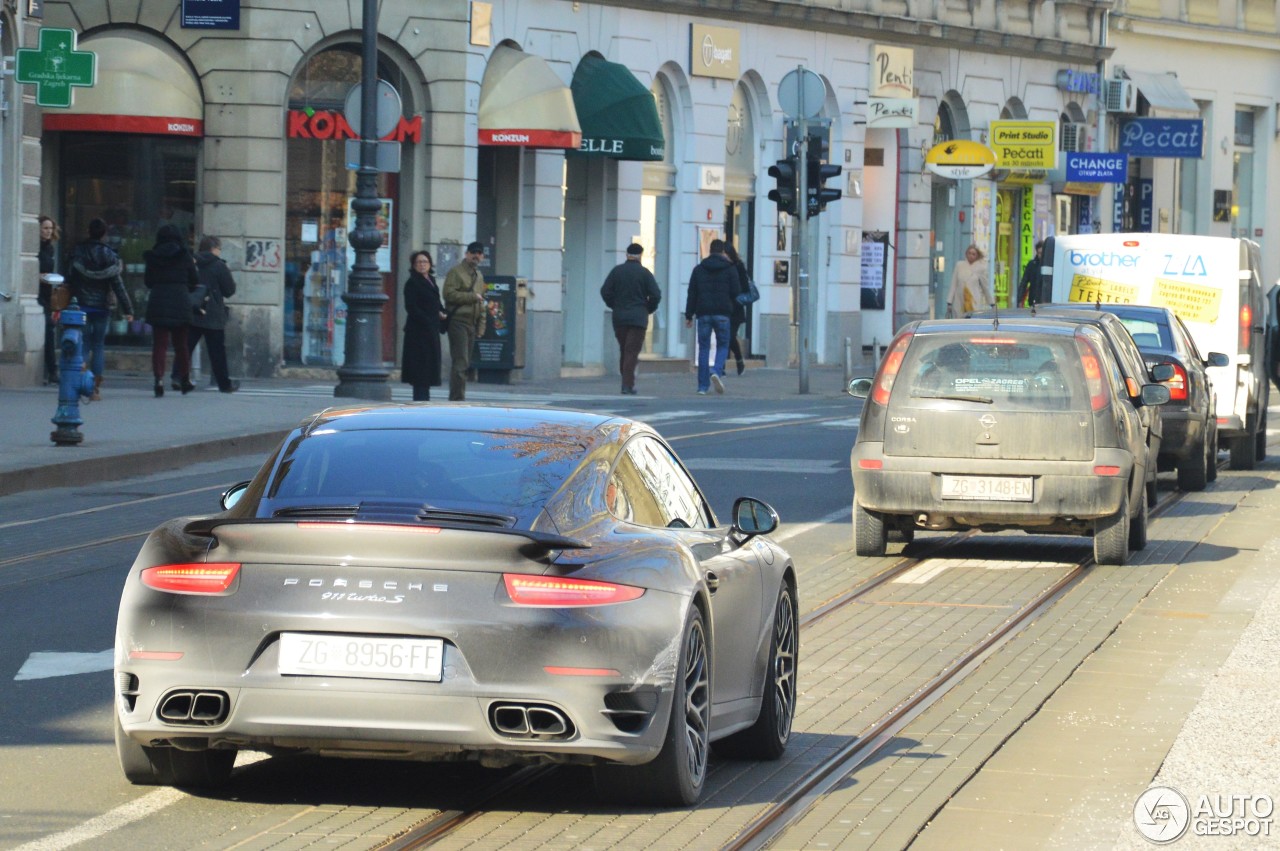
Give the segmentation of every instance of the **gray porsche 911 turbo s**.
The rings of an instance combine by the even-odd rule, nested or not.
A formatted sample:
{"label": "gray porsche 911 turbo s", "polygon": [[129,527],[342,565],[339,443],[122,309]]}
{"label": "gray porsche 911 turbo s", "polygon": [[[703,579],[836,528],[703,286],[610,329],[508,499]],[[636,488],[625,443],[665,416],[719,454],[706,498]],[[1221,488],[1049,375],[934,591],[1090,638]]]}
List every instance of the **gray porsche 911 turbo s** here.
{"label": "gray porsche 911 turbo s", "polygon": [[289,434],[252,480],[227,490],[220,514],[171,520],[150,533],[122,590],[115,647],[116,745],[122,769],[132,783],[212,788],[228,779],[238,750],[420,760],[474,760],[494,766],[544,762],[591,765],[601,797],[628,802],[686,806],[700,798],[711,750],[733,758],[778,759],[787,744],[795,711],[798,646],[796,572],[789,554],[767,537],[780,523],[772,507],[750,496],[736,499],[731,525],[721,525],[678,457],[654,430],[635,420],[578,412],[470,406],[377,406],[321,411]]}

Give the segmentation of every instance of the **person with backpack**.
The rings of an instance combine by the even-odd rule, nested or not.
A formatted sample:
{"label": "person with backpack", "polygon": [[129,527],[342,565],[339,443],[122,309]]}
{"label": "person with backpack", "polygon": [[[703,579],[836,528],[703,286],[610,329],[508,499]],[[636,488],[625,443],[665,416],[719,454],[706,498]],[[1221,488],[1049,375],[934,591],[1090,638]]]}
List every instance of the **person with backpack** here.
{"label": "person with backpack", "polygon": [[[725,253],[725,240],[712,239],[708,248],[708,255],[696,266],[691,274],[685,311],[686,327],[692,327],[696,316],[697,332],[697,393],[704,396],[712,386],[717,394],[724,393],[723,374],[728,351],[731,316],[736,298],[741,292],[741,282],[736,268]],[[715,339],[715,362],[710,364],[710,348],[713,335]]]}
{"label": "person with backpack", "polygon": [[621,394],[635,396],[636,369],[648,327],[650,315],[655,312],[661,300],[661,291],[652,273],[641,262],[644,248],[636,242],[627,246],[625,261],[612,269],[605,279],[600,292],[602,299],[612,312],[612,325],[619,347],[619,368],[621,379]]}
{"label": "person with backpack", "polygon": [[[236,285],[227,264],[221,257],[221,242],[217,237],[206,235],[200,241],[195,259],[199,283],[196,292],[198,297],[192,309],[192,315],[188,328],[187,347],[189,354],[194,352],[201,338],[205,340],[211,371],[220,392],[231,393],[239,389],[239,382],[230,378],[226,357],[225,330],[228,318],[228,309],[224,299],[236,293]],[[181,389],[180,375],[176,389]]]}

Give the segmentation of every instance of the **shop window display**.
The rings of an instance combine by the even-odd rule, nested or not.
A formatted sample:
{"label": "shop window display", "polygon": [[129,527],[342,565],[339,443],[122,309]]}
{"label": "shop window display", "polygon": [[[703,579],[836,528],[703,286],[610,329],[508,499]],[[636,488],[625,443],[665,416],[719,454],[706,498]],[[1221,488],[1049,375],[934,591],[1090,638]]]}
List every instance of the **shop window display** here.
{"label": "shop window display", "polygon": [[[345,144],[349,129],[342,115],[347,92],[360,81],[361,58],[356,49],[343,46],[327,50],[310,59],[292,84],[285,131],[288,138],[284,323],[284,362],[309,366],[339,366],[343,363],[347,306],[343,297],[355,256],[346,239],[355,225],[351,204],[356,192],[356,171],[347,168]],[[377,192],[383,203],[377,223],[383,234],[383,247],[375,256],[388,298],[383,314],[383,360],[392,364],[395,358],[397,286],[396,281],[394,220],[399,184],[398,175],[381,173],[377,179]],[[394,70],[382,65],[378,73],[404,93],[403,82]],[[402,141],[415,141],[406,132]]]}
{"label": "shop window display", "polygon": [[193,139],[125,134],[65,132],[60,137],[60,169],[65,190],[61,220],[63,224],[62,263],[72,246],[86,238],[90,219],[101,218],[108,224],[107,242],[121,257],[124,268],[124,282],[135,307],[135,319],[128,323],[116,309],[109,329],[107,344],[117,346],[150,346],[150,328],[143,321],[149,292],[143,282],[143,252],[153,245],[156,232],[162,224],[176,224],[189,240],[195,240],[196,180],[200,141]]}

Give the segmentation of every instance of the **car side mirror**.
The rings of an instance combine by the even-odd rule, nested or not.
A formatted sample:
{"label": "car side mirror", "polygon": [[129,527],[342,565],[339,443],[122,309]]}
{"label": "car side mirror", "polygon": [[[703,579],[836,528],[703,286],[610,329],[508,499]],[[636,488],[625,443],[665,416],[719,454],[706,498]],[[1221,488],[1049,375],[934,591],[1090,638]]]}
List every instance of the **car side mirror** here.
{"label": "car side mirror", "polygon": [[1205,359],[1205,365],[1208,367],[1223,367],[1230,365],[1230,359],[1228,355],[1218,352],[1210,352]]}
{"label": "car side mirror", "polygon": [[861,377],[863,378],[855,378],[850,381],[847,388],[847,393],[856,398],[866,398],[870,395],[873,384],[873,378]]}
{"label": "car side mirror", "polygon": [[778,528],[780,521],[778,514],[769,504],[752,497],[741,497],[735,501],[733,513],[733,531],[749,538],[758,535],[770,534]]}
{"label": "car side mirror", "polygon": [[1157,406],[1169,403],[1171,396],[1168,386],[1161,384],[1144,384],[1141,390],[1141,403],[1145,406]]}
{"label": "car side mirror", "polygon": [[232,508],[237,504],[247,491],[250,483],[248,480],[234,485],[222,494],[220,500],[220,504],[224,510],[228,510]]}
{"label": "car side mirror", "polygon": [[1150,370],[1152,379],[1157,382],[1162,382],[1170,380],[1176,375],[1175,367],[1171,364],[1167,363],[1160,363],[1152,366]]}

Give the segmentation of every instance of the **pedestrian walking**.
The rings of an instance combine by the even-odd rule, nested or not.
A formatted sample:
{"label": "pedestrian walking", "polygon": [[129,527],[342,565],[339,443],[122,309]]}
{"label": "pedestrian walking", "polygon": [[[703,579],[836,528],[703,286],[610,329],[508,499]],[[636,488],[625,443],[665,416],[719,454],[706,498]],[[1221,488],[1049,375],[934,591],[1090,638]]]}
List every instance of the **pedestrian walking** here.
{"label": "pedestrian walking", "polygon": [[[739,333],[746,320],[746,306],[736,295],[732,303],[733,311],[730,316],[730,335],[729,352],[735,357],[737,374],[742,375],[745,369],[745,363]],[[733,264],[738,274],[740,286],[739,295],[749,292],[749,285],[750,275],[732,243],[726,242],[726,255]]]}
{"label": "pedestrian walking", "polygon": [[181,392],[185,395],[195,388],[190,379],[190,353],[187,340],[187,330],[192,317],[190,293],[196,290],[200,282],[195,260],[176,225],[164,224],[157,231],[155,246],[144,253],[144,283],[150,292],[145,317],[152,330],[152,369],[155,380],[154,396],[163,397],[167,347],[172,343]]}
{"label": "pedestrian walking", "polygon": [[447,331],[451,360],[449,401],[463,401],[475,340],[483,335],[487,316],[484,293],[485,283],[478,267],[484,256],[484,245],[479,242],[472,242],[467,247],[463,259],[447,273],[442,295],[449,318]]}
{"label": "pedestrian walking", "polygon": [[[199,282],[196,302],[192,304],[191,317],[187,330],[188,365],[201,339],[205,341],[211,371],[220,392],[231,393],[239,389],[240,382],[230,378],[226,355],[225,330],[229,315],[225,299],[235,294],[237,287],[228,265],[221,257],[221,243],[218,237],[207,235],[200,240],[195,260]],[[175,357],[176,389],[181,389],[181,371]]]}
{"label": "pedestrian walking", "polygon": [[[723,375],[728,349],[733,303],[741,288],[738,272],[726,254],[724,239],[713,239],[709,245],[709,255],[696,266],[691,274],[685,312],[686,327],[691,327],[696,317],[698,352],[697,393],[704,396],[713,386],[716,393],[724,393]],[[716,346],[714,364],[710,364],[709,351],[713,334]]]}
{"label": "pedestrian walking", "polygon": [[619,368],[621,379],[621,394],[636,395],[636,370],[640,353],[643,347],[650,315],[655,312],[661,300],[661,291],[652,273],[641,262],[644,247],[637,243],[632,243],[626,247],[626,259],[608,273],[600,291],[602,299],[612,312],[612,325],[619,347]]}
{"label": "pedestrian walking", "polygon": [[91,400],[100,400],[105,364],[105,340],[111,314],[110,298],[113,293],[126,321],[133,320],[133,307],[121,277],[123,266],[119,257],[114,250],[103,242],[108,230],[105,221],[96,217],[88,225],[88,238],[74,246],[69,254],[67,284],[70,293],[86,316],[84,338],[89,350],[88,365],[94,376],[94,389]]}
{"label": "pedestrian walking", "polygon": [[1033,255],[1024,268],[1017,287],[1015,306],[1021,307],[1037,305],[1049,300],[1048,294],[1043,291],[1043,277],[1042,273],[1044,240],[1035,242]]}
{"label": "pedestrian walking", "polygon": [[442,349],[441,344],[442,322],[446,316],[443,307],[440,290],[433,275],[433,258],[427,250],[418,250],[410,256],[410,274],[404,285],[403,298],[406,314],[402,355],[401,380],[413,387],[413,401],[430,401],[430,387],[441,385],[441,369]]}
{"label": "pedestrian walking", "polygon": [[38,265],[39,279],[37,301],[42,308],[45,321],[44,347],[43,351],[44,367],[44,381],[45,385],[58,383],[58,357],[56,335],[56,311],[53,301],[54,285],[45,277],[57,274],[56,253],[55,245],[60,239],[60,229],[51,217],[41,214],[38,218],[40,237],[40,245],[38,251]]}
{"label": "pedestrian walking", "polygon": [[957,263],[953,271],[947,302],[947,316],[958,316],[985,309],[993,305],[987,263],[982,251],[974,243],[965,250],[965,259]]}

